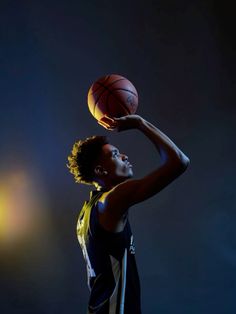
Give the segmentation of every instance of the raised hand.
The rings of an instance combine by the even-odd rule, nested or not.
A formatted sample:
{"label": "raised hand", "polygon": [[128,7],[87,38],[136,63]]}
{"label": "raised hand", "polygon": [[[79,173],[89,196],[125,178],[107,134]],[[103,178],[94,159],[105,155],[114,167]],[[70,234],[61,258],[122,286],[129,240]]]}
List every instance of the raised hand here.
{"label": "raised hand", "polygon": [[113,131],[118,131],[118,132],[130,129],[138,128],[141,123],[142,123],[143,119],[141,116],[137,115],[128,115],[118,118],[111,118],[105,115],[102,119],[98,121],[98,123],[108,130]]}

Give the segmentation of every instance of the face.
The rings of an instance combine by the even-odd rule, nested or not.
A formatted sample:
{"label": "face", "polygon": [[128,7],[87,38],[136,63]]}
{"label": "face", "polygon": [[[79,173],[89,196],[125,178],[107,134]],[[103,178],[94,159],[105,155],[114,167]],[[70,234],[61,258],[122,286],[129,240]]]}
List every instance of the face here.
{"label": "face", "polygon": [[105,144],[102,148],[102,152],[99,164],[106,171],[108,176],[112,183],[117,184],[133,176],[132,166],[128,161],[128,157],[124,154],[120,153],[118,148],[110,144]]}

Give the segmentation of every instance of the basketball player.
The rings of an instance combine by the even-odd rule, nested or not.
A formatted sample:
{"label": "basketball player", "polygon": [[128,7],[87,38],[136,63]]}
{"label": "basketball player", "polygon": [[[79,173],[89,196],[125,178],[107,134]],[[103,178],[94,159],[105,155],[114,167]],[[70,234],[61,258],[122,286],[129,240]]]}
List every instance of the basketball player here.
{"label": "basketball player", "polygon": [[[120,152],[118,148],[109,143],[105,136],[95,136],[75,142],[71,155],[68,158],[69,162],[68,167],[78,183],[94,185],[97,189],[90,192],[90,200],[85,202],[78,219],[77,232],[79,242],[81,246],[87,267],[88,285],[90,292],[88,308],[88,313],[105,314],[141,314],[140,295],[140,286],[138,273],[135,260],[135,251],[134,240],[131,230],[128,217],[129,209],[135,205],[155,195],[182,174],[186,169],[189,163],[189,159],[163,132],[140,116],[136,115],[129,115],[119,118],[112,119],[105,116],[99,123],[109,130],[124,131],[130,129],[136,129],[144,134],[155,146],[161,158],[161,163],[150,173],[139,179],[132,179],[133,175],[132,167],[126,155]],[[140,146],[139,153],[145,155]]]}

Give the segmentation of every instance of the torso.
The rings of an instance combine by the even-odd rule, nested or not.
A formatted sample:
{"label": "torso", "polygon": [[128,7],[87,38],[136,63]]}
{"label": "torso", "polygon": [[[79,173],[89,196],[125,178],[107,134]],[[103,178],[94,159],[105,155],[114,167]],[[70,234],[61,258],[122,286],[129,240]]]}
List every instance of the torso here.
{"label": "torso", "polygon": [[108,229],[106,225],[100,223],[99,215],[102,221],[108,222],[108,227],[111,227],[108,216],[113,216],[114,211],[110,210],[107,216],[106,211],[101,203],[100,212],[98,209],[96,195],[90,197],[90,202],[86,202],[79,216],[77,228],[77,234],[87,266],[88,285],[90,290],[90,295],[88,307],[89,314],[95,311],[96,308],[96,313],[121,313],[126,314],[130,313],[137,314],[141,314],[140,295],[140,286],[138,273],[135,258],[135,250],[133,237],[128,218],[128,212],[127,210],[113,229],[109,232],[103,229]]}
{"label": "torso", "polygon": [[125,225],[127,221],[128,216],[128,212],[125,214],[124,214],[121,220],[122,221],[119,221],[115,229],[116,230],[111,230],[114,232],[120,232],[124,230]]}

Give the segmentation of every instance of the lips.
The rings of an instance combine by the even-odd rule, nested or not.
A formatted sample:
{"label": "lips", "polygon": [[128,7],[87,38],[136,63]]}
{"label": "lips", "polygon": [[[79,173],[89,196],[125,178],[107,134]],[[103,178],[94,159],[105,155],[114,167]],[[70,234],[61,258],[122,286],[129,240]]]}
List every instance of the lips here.
{"label": "lips", "polygon": [[128,167],[132,167],[132,163],[131,165],[128,161],[127,166]]}

